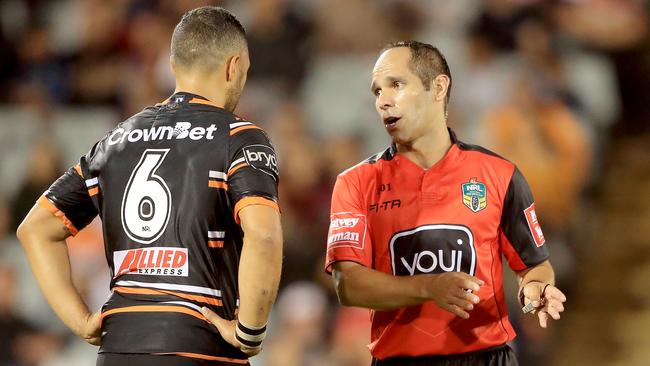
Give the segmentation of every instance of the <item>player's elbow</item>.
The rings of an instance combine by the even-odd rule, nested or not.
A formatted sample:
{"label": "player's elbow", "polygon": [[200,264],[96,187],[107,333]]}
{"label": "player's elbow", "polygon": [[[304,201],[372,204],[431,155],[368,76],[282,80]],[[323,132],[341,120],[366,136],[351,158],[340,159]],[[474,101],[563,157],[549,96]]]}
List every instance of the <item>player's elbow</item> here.
{"label": "player's elbow", "polygon": [[32,228],[33,224],[31,219],[30,221],[30,217],[28,214],[28,216],[24,218],[24,219],[18,227],[16,231],[16,235],[20,242],[24,243],[30,231],[32,231]]}

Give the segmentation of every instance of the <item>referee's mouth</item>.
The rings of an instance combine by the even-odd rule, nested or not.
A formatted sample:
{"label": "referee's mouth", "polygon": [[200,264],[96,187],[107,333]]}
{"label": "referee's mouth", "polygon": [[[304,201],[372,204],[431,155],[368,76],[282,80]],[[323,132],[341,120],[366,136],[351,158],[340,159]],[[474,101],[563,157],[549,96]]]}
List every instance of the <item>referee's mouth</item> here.
{"label": "referee's mouth", "polygon": [[386,128],[390,130],[395,128],[397,124],[401,119],[401,117],[389,116],[390,117],[385,117],[383,120]]}

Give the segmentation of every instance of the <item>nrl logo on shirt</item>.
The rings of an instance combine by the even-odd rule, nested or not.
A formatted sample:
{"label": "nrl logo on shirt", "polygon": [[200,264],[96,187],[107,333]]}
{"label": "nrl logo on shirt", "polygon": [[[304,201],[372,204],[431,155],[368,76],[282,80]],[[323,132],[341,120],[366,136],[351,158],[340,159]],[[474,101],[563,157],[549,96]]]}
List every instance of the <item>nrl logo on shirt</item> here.
{"label": "nrl logo on shirt", "polygon": [[465,206],[467,207],[475,213],[486,208],[487,204],[487,192],[486,185],[483,183],[478,181],[477,178],[471,178],[470,181],[461,185],[462,191],[462,200]]}

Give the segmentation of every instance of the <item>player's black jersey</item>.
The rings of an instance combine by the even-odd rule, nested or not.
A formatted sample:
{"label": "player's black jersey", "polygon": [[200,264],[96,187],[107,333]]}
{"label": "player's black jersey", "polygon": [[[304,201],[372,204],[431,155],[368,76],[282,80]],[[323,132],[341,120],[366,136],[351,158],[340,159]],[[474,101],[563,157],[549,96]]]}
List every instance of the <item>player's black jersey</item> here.
{"label": "player's black jersey", "polygon": [[245,363],[246,356],[222,340],[215,328],[200,313],[201,306],[207,306],[225,319],[233,319],[238,305],[238,267],[243,237],[238,221],[238,211],[251,204],[269,205],[277,209],[278,168],[275,152],[266,134],[257,126],[213,105],[203,97],[187,93],[175,93],[167,102],[146,109],[120,124],[92,147],[76,167],[72,168],[53,184],[39,201],[62,219],[73,234],[84,227],[98,214],[102,220],[106,257],[111,270],[112,295],[103,308],[103,342],[100,352],[134,353],[177,353],[195,357]]}

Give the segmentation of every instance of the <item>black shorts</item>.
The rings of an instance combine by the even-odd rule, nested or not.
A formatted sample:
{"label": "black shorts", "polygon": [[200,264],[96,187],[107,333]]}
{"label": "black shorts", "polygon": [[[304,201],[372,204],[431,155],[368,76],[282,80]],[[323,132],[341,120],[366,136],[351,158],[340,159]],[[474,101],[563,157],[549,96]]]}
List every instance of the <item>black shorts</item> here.
{"label": "black shorts", "polygon": [[373,359],[372,366],[517,366],[518,364],[513,350],[507,345],[503,345],[496,347],[467,353],[451,355],[437,356],[405,357],[395,357],[382,360]]}
{"label": "black shorts", "polygon": [[236,364],[227,362],[213,361],[192,358],[179,356],[169,355],[135,354],[117,353],[99,353],[97,359],[96,366],[242,366],[242,364]]}

